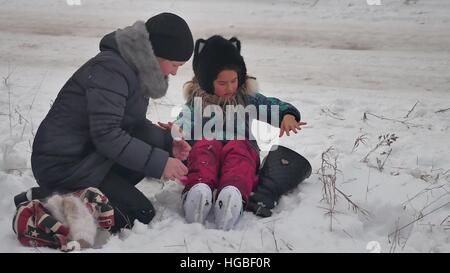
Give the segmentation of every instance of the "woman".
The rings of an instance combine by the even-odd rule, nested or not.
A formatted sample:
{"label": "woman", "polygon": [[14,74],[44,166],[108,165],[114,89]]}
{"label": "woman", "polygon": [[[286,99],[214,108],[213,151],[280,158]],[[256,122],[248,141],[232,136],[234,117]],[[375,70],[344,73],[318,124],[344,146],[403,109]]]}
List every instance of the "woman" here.
{"label": "woman", "polygon": [[100,52],[77,70],[60,91],[48,114],[40,125],[34,140],[31,161],[33,173],[40,187],[30,191],[29,198],[43,198],[55,192],[62,193],[70,192],[88,187],[97,187],[106,195],[114,208],[115,220],[113,232],[125,227],[131,228],[135,219],[145,224],[149,223],[155,214],[152,203],[134,186],[145,177],[177,179],[186,174],[188,169],[180,162],[186,158],[190,147],[184,140],[174,142],[169,131],[154,125],[146,117],[149,99],[156,99],[165,95],[168,87],[168,75],[176,75],[177,69],[191,57],[193,50],[193,39],[189,27],[181,17],[170,13],[161,13],[149,19],[146,23],[138,21],[132,26],[117,30],[104,36],[100,43]]}

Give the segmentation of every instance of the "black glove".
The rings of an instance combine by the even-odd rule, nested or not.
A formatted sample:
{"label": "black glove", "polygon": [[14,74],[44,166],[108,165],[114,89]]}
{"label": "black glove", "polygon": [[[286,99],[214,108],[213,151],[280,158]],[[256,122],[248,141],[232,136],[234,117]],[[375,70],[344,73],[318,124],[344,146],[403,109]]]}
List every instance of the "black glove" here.
{"label": "black glove", "polygon": [[270,151],[263,163],[259,175],[259,182],[251,194],[246,209],[253,212],[255,215],[263,217],[269,217],[272,213],[271,211],[277,204],[282,195],[287,193],[298,186],[303,181],[311,175],[311,166],[307,159],[296,152],[288,148],[279,145],[276,150]]}

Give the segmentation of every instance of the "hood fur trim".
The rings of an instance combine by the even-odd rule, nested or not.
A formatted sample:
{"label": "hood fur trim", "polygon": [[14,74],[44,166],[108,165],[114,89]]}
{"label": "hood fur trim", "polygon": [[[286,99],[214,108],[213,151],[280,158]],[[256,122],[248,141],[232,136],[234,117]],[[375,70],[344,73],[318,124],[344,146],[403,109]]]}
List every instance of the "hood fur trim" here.
{"label": "hood fur trim", "polygon": [[166,94],[168,87],[168,77],[165,77],[162,72],[158,61],[153,51],[153,49],[149,39],[149,35],[145,27],[145,23],[141,21],[138,21],[131,26],[116,31],[115,37],[120,54],[124,59],[132,68],[137,74],[140,86],[140,89],[144,97],[148,98],[157,99],[162,97]]}

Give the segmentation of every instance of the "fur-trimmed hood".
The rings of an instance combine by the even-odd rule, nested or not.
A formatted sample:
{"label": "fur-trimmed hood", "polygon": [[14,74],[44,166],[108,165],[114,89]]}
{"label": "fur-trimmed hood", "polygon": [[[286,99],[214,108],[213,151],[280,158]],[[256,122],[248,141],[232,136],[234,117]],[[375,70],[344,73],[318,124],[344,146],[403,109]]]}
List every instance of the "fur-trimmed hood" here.
{"label": "fur-trimmed hood", "polygon": [[183,95],[185,99],[187,104],[191,104],[194,98],[198,97],[202,98],[203,108],[209,105],[218,105],[225,109],[224,106],[229,105],[246,105],[246,96],[253,96],[257,93],[259,88],[256,78],[248,76],[245,82],[238,90],[235,96],[231,98],[223,98],[209,93],[202,89],[199,84],[195,77],[190,81],[186,82],[183,87]]}
{"label": "fur-trimmed hood", "polygon": [[[162,72],[157,59],[155,55],[149,38],[149,34],[146,29],[144,21],[137,21],[131,26],[122,29],[118,29],[114,34],[115,40],[119,53],[126,62],[136,73],[139,81],[141,91],[144,97],[148,98],[157,99],[162,97],[166,94],[168,87],[168,77],[165,77]],[[103,47],[107,47],[104,44]]]}

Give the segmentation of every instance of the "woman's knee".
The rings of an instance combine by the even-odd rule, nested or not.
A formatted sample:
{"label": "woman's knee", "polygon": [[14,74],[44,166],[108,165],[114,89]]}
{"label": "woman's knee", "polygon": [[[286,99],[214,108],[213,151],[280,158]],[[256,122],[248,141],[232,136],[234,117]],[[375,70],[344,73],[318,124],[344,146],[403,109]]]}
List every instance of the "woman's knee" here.
{"label": "woman's knee", "polygon": [[135,206],[132,207],[121,204],[116,204],[118,203],[113,204],[114,210],[115,225],[111,230],[111,232],[115,233],[120,231],[122,228],[129,229],[133,228],[135,219],[144,224],[149,224],[155,215],[155,210],[149,200],[149,203],[144,206],[137,207]]}
{"label": "woman's knee", "polygon": [[149,224],[154,217],[155,215],[155,210],[151,202],[147,198],[147,202],[143,202],[140,206],[132,209],[132,212],[133,218],[144,224]]}

